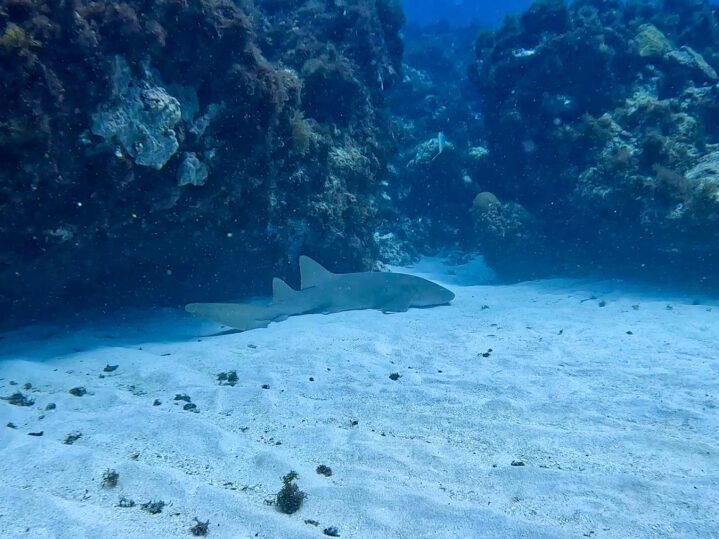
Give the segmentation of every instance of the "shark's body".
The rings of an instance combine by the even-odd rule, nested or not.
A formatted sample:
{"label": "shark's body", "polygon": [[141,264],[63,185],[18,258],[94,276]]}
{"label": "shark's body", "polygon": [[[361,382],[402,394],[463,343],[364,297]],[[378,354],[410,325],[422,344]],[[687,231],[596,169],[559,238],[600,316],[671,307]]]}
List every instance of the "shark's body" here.
{"label": "shark's body", "polygon": [[411,307],[426,307],[447,304],[454,299],[454,294],[445,288],[423,278],[405,274],[376,272],[333,274],[307,256],[301,256],[300,260],[301,290],[294,290],[282,280],[275,278],[273,282],[273,300],[269,305],[226,303],[194,303],[186,306],[187,311],[238,330],[246,330],[265,327],[270,323],[284,320],[290,316],[313,313],[322,313],[326,314],[359,309],[374,309],[386,312],[402,312]]}

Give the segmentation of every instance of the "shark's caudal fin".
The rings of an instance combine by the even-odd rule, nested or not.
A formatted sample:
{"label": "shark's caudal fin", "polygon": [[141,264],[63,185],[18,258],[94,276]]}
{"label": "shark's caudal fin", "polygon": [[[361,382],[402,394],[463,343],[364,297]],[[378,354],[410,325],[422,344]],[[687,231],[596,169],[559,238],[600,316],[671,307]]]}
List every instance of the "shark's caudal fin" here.
{"label": "shark's caudal fin", "polygon": [[303,255],[299,257],[301,288],[304,289],[316,286],[334,275],[334,274],[312,259]]}
{"label": "shark's caudal fin", "polygon": [[268,315],[267,307],[261,305],[247,304],[217,303],[194,303],[186,305],[185,310],[188,312],[206,318],[223,325],[242,331],[259,328],[267,327],[272,320]]}
{"label": "shark's caudal fin", "polygon": [[293,297],[297,294],[297,291],[293,289],[284,281],[278,278],[274,278],[272,283],[273,293],[273,303],[277,303],[291,299]]}

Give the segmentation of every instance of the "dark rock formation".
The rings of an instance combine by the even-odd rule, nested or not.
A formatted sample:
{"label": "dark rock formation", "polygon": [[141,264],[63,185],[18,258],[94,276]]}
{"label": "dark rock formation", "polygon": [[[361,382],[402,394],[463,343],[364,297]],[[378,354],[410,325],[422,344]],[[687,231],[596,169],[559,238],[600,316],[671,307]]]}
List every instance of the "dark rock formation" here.
{"label": "dark rock formation", "polygon": [[385,168],[388,136],[385,95],[399,77],[402,48],[398,34],[403,18],[396,0],[313,0],[249,2],[226,0],[93,1],[45,2],[30,0],[0,0],[0,307],[10,318],[27,320],[47,311],[132,304],[172,304],[266,291],[271,273],[284,274],[301,250],[340,270],[367,268],[376,259],[374,197]]}
{"label": "dark rock formation", "polygon": [[[708,1],[676,0],[655,3],[581,0],[569,4],[560,0],[545,0],[536,3],[519,18],[508,18],[499,30],[483,32],[477,41],[474,79],[482,97],[490,171],[483,179],[481,189],[493,193],[499,204],[475,213],[479,242],[490,263],[506,277],[515,278],[594,271],[688,280],[698,283],[719,283],[719,192],[717,100],[719,18]],[[524,264],[517,265],[517,253],[524,253]]]}

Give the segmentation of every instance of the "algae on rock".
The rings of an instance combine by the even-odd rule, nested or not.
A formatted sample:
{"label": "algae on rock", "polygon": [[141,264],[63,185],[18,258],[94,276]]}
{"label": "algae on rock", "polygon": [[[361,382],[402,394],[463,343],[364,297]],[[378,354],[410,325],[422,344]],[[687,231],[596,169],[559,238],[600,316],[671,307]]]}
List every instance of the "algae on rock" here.
{"label": "algae on rock", "polygon": [[122,148],[137,164],[160,170],[178,150],[179,144],[174,128],[181,119],[181,107],[179,101],[160,86],[149,80],[132,80],[128,66],[124,59],[117,57],[115,63],[114,87],[110,102],[101,107],[100,111],[92,115],[92,132],[110,142],[120,144]]}
{"label": "algae on rock", "polygon": [[687,172],[685,176],[687,180],[694,187],[711,195],[711,201],[718,206],[714,209],[719,212],[719,150],[714,150],[702,157],[692,169]]}
{"label": "algae on rock", "polygon": [[700,80],[705,79],[713,81],[719,78],[715,69],[711,67],[700,53],[688,46],[682,46],[680,49],[669,52],[664,58],[687,70],[693,75],[700,75]]}
{"label": "algae on rock", "polygon": [[657,27],[652,24],[644,24],[640,26],[639,31],[635,38],[635,48],[639,56],[649,58],[661,58],[665,55],[675,49],[669,40]]}
{"label": "algae on rock", "polygon": [[199,186],[204,185],[204,184],[209,174],[209,167],[199,159],[195,152],[185,152],[183,159],[178,169],[178,186],[192,185]]}

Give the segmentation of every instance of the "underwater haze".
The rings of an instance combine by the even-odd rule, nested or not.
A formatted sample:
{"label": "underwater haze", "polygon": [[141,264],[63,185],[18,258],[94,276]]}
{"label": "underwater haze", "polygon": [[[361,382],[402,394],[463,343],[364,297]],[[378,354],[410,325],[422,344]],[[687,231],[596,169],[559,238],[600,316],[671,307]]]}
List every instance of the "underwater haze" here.
{"label": "underwater haze", "polygon": [[531,4],[531,0],[482,1],[478,0],[405,0],[404,5],[407,20],[409,24],[424,26],[444,22],[450,23],[454,26],[478,25],[483,26],[490,26],[498,24],[508,14],[516,14],[527,8]]}
{"label": "underwater haze", "polygon": [[719,538],[719,56],[719,6],[707,0],[547,0],[502,2],[402,0],[77,0],[72,3],[0,0],[0,478],[0,538],[399,538]]}

